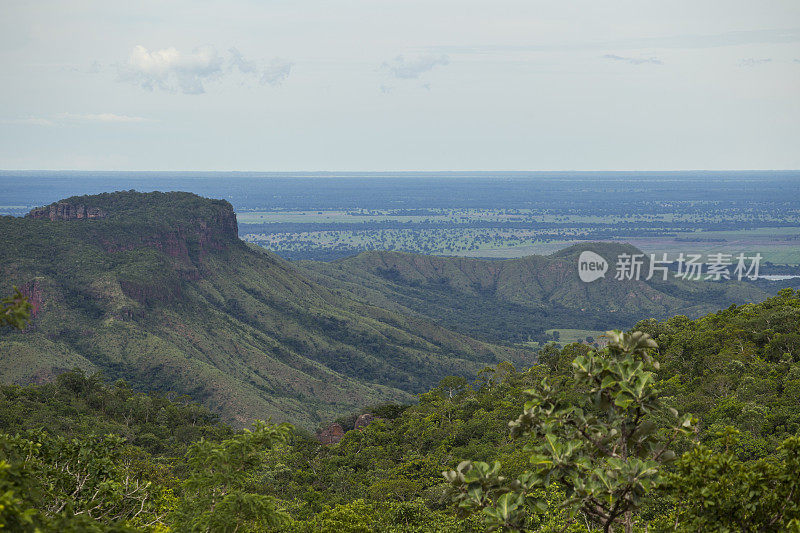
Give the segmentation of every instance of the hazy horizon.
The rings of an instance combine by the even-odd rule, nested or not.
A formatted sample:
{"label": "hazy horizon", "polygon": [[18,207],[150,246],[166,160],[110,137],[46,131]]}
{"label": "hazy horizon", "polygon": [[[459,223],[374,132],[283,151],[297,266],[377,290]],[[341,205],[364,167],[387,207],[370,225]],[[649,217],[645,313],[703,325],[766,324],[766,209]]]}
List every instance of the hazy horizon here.
{"label": "hazy horizon", "polygon": [[115,3],[96,0],[35,3],[11,0],[4,3],[0,38],[0,168],[97,170],[304,171],[577,170],[800,169],[800,4],[789,0],[766,3],[697,1],[652,2],[606,5],[586,0],[564,3],[524,0],[483,1],[283,2],[257,3],[242,0]]}

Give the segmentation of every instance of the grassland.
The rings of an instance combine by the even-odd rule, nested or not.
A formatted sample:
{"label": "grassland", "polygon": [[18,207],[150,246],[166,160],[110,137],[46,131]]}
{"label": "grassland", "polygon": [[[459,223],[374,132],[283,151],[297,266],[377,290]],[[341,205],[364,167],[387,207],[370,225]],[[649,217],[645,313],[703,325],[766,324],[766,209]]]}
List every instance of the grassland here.
{"label": "grassland", "polygon": [[558,344],[567,344],[577,342],[583,342],[587,341],[587,337],[591,337],[596,343],[605,332],[598,330],[568,329],[549,329],[546,333],[552,336],[557,330],[559,339]]}
{"label": "grassland", "polygon": [[534,349],[538,349],[548,344],[555,344],[562,347],[568,344],[575,343],[587,343],[587,337],[592,339],[592,343],[597,343],[600,345],[604,343],[602,336],[605,332],[604,330],[572,329],[559,329],[555,328],[546,330],[545,334],[548,340],[533,341],[533,340],[520,343],[521,346],[525,346]]}
{"label": "grassland", "polygon": [[[287,256],[304,251],[312,253],[316,250],[340,251],[345,254],[365,250],[393,250],[468,257],[510,258],[551,253],[577,243],[595,240],[606,240],[631,244],[647,253],[700,253],[705,255],[716,253],[760,253],[764,261],[784,265],[800,265],[800,225],[717,230],[663,231],[651,230],[648,236],[616,235],[623,232],[605,231],[598,236],[597,217],[540,217],[538,224],[558,222],[559,228],[481,228],[474,225],[490,221],[513,220],[515,216],[472,210],[434,217],[423,217],[378,215],[373,218],[344,212],[243,214],[238,216],[244,221],[261,219],[277,226],[273,232],[250,232],[247,223],[243,226],[243,239]],[[416,226],[407,228],[363,229],[350,229],[354,223],[394,222]],[[281,226],[301,221],[306,225],[324,224],[326,229],[318,231],[282,231]],[[651,224],[653,219],[611,217],[604,220],[603,225],[632,224],[646,220]],[[693,224],[691,220],[680,218],[681,227]],[[669,223],[672,217],[664,215],[659,219]],[[451,227],[428,227],[436,224],[449,224]]]}

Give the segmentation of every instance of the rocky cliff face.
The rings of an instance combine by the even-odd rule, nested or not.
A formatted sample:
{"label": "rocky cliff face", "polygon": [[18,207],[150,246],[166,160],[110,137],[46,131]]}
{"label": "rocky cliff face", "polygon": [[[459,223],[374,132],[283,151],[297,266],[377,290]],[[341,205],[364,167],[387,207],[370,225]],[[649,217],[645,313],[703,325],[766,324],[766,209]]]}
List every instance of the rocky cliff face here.
{"label": "rocky cliff face", "polygon": [[50,205],[34,209],[26,215],[26,217],[36,219],[48,219],[52,221],[61,220],[94,219],[101,219],[107,216],[105,212],[99,207],[89,207],[81,204],[77,205],[66,202],[57,202]]}
{"label": "rocky cliff face", "polygon": [[105,237],[101,242],[105,251],[110,253],[124,251],[142,247],[150,247],[158,249],[173,258],[178,259],[187,264],[202,262],[203,257],[213,250],[219,251],[224,249],[233,242],[238,242],[238,227],[235,214],[232,209],[220,209],[214,216],[202,218],[189,218],[171,227],[154,228],[153,232],[138,235],[138,239]]}
{"label": "rocky cliff face", "polygon": [[31,305],[30,313],[32,318],[36,318],[38,315],[44,303],[44,292],[40,282],[38,279],[34,279],[27,282],[20,287],[20,291],[28,300]]}
{"label": "rocky cliff face", "polygon": [[[76,201],[72,199],[62,200],[46,206],[32,209],[25,218],[55,221],[65,221],[105,219],[120,223],[119,228],[106,228],[96,234],[104,250],[109,253],[126,251],[142,247],[153,247],[187,264],[195,264],[212,250],[221,250],[231,243],[238,241],[238,224],[232,206],[226,202],[211,202],[198,206],[181,206],[171,212],[166,205],[169,200],[168,195],[177,193],[138,193],[130,192],[81,197]],[[109,202],[114,195],[125,195],[136,199],[144,211],[154,203],[163,202],[158,208],[164,217],[155,216],[145,221],[130,212],[130,205],[118,206]],[[137,224],[149,226],[144,231],[139,227],[134,228]],[[170,218],[175,222],[165,222],[162,218]],[[129,231],[124,231],[124,227],[129,227]]]}
{"label": "rocky cliff face", "polygon": [[[181,298],[181,281],[201,279],[206,273],[205,260],[208,255],[240,244],[236,216],[231,205],[226,201],[204,199],[188,193],[142,193],[127,191],[123,192],[69,198],[30,211],[25,218],[49,221],[66,221],[71,223],[64,229],[75,229],[80,238],[97,245],[107,254],[116,254],[146,248],[155,249],[172,258],[173,262],[151,276],[141,272],[136,275],[118,277],[119,285],[125,295],[141,303],[152,302],[169,302]],[[92,222],[103,219],[101,224]]]}

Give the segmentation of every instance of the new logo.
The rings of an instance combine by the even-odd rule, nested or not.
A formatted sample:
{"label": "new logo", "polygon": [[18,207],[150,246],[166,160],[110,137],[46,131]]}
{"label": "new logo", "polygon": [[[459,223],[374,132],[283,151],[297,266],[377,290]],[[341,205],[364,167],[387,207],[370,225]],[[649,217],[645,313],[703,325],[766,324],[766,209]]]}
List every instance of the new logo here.
{"label": "new logo", "polygon": [[604,276],[608,269],[608,263],[603,257],[592,251],[585,251],[580,254],[578,261],[578,270],[579,278],[584,282],[591,282]]}

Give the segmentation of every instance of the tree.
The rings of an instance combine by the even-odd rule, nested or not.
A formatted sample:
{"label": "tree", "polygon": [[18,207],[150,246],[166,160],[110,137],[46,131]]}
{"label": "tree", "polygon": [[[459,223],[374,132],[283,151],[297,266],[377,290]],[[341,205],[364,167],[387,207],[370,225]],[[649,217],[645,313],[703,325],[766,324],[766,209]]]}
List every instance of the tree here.
{"label": "tree", "polygon": [[7,326],[17,329],[23,329],[29,320],[30,316],[31,305],[27,299],[19,290],[16,286],[13,288],[14,294],[0,300],[0,327]]}
{"label": "tree", "polygon": [[0,526],[22,531],[41,529],[56,531],[130,530],[125,524],[134,523],[144,526],[153,526],[161,521],[158,511],[160,492],[141,473],[132,469],[126,460],[129,449],[124,446],[124,438],[113,435],[68,438],[52,435],[43,430],[30,430],[18,435],[0,434],[0,491],[12,506],[0,508]]}
{"label": "tree", "polygon": [[457,395],[468,389],[468,384],[467,380],[460,376],[448,376],[441,379],[438,387],[433,391],[440,392],[446,399],[451,400]]}
{"label": "tree", "polygon": [[677,461],[673,472],[668,475],[660,490],[676,509],[665,528],[674,531],[751,531],[755,532],[800,531],[800,483],[797,477],[800,470],[800,437],[789,437],[779,447],[774,457],[745,462],[739,460],[732,451],[738,444],[739,432],[732,428],[726,428],[720,440],[724,448],[720,453],[700,444]]}
{"label": "tree", "polygon": [[[640,332],[626,333],[611,331],[606,334],[610,342],[604,350],[580,354],[573,360],[574,386],[580,393],[577,401],[570,400],[565,391],[556,390],[545,378],[537,388],[526,391],[527,400],[522,414],[509,424],[513,438],[526,440],[525,450],[530,452],[534,469],[523,473],[517,480],[507,480],[499,475],[501,465],[463,461],[456,470],[443,473],[455,490],[454,498],[460,509],[467,512],[481,508],[490,529],[521,530],[533,514],[565,509],[572,520],[579,515],[609,531],[616,525],[623,525],[626,532],[632,531],[634,515],[641,505],[644,496],[661,482],[660,466],[676,458],[669,447],[676,438],[693,430],[691,416],[678,417],[677,411],[663,407],[653,386],[653,371],[659,365],[649,357],[648,351],[658,346],[648,335]],[[562,489],[566,495],[561,501],[549,502],[542,495],[553,484]],[[655,420],[664,417],[674,420],[666,432],[660,432]]]}
{"label": "tree", "polygon": [[191,472],[184,484],[184,496],[175,517],[176,531],[209,532],[219,533],[253,531],[263,531],[267,528],[275,528],[287,520],[287,515],[278,509],[272,496],[252,492],[248,489],[253,482],[252,477],[266,462],[265,452],[277,444],[286,441],[291,431],[289,424],[273,425],[258,421],[252,428],[219,443],[211,442],[203,439],[191,445],[186,454],[186,460]]}

